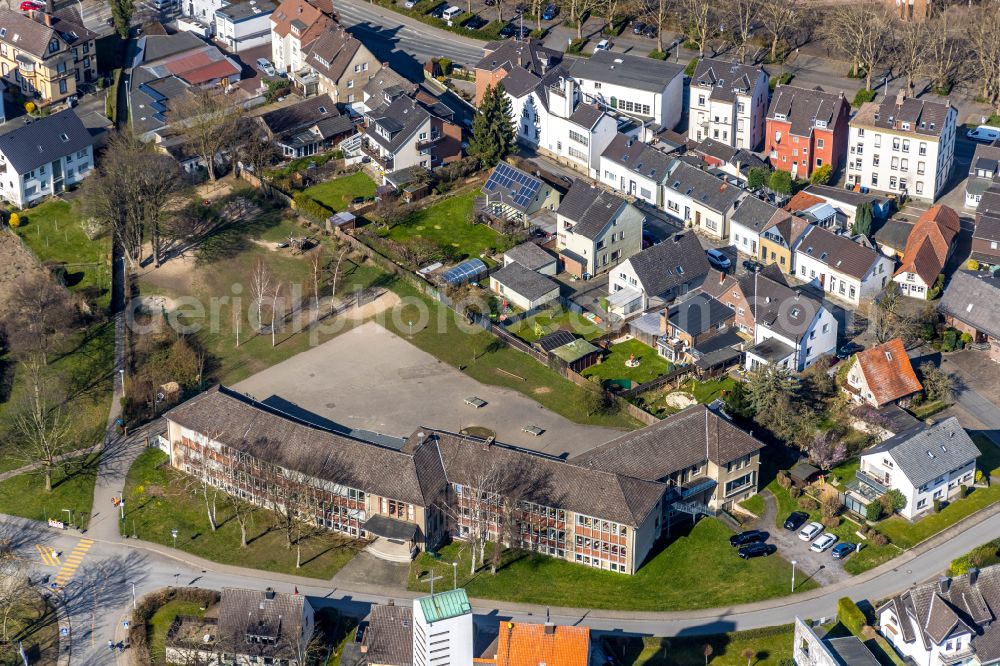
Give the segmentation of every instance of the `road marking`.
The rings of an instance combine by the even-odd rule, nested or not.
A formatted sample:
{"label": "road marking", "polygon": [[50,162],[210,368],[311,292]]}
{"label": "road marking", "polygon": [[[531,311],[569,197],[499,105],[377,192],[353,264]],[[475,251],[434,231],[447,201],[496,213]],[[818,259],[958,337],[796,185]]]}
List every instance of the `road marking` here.
{"label": "road marking", "polygon": [[60,567],[60,562],[58,556],[53,548],[40,544],[36,544],[35,546],[43,563],[47,566]]}
{"label": "road marking", "polygon": [[53,581],[60,587],[65,586],[72,578],[82,562],[86,554],[93,544],[93,541],[88,539],[81,539],[66,559],[66,561],[56,575]]}

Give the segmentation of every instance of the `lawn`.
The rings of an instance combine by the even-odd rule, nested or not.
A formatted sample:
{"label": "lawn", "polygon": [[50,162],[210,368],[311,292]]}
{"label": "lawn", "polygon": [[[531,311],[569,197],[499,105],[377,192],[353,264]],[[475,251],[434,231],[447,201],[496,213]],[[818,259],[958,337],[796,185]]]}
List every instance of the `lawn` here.
{"label": "lawn", "polygon": [[794,628],[792,624],[753,630],[705,636],[660,638],[652,637],[619,639],[613,638],[609,640],[621,663],[627,666],[699,666],[705,662],[704,645],[711,645],[712,652],[708,662],[709,666],[746,666],[747,658],[743,656],[744,650],[752,650],[754,654],[752,661],[753,666],[780,666],[783,659],[792,659]]}
{"label": "lawn", "polygon": [[[603,361],[586,369],[583,373],[586,377],[598,377],[602,382],[626,379],[630,381],[632,385],[645,383],[670,372],[674,366],[650,347],[635,339],[632,339],[610,347],[608,355],[604,357]],[[640,362],[639,367],[631,368],[626,366],[626,362],[633,356]]]}
{"label": "lawn", "polygon": [[507,330],[527,342],[532,343],[545,335],[560,330],[569,330],[578,336],[588,340],[598,337],[604,332],[600,327],[584,317],[565,308],[559,306],[553,310],[546,310],[509,326]]}
{"label": "lawn", "polygon": [[853,458],[836,466],[830,470],[829,481],[838,488],[842,489],[849,483],[855,479],[860,465],[860,458]]}
{"label": "lawn", "polygon": [[[558,606],[649,611],[684,610],[746,603],[787,595],[791,572],[790,565],[779,557],[759,558],[747,561],[740,559],[727,542],[732,532],[717,519],[703,519],[692,529],[674,527],[680,535],[654,555],[632,576],[593,569],[587,566],[533,553],[507,552],[504,564],[495,576],[490,574],[488,566],[470,578],[467,544],[456,542],[441,549],[439,560],[423,553],[411,566],[410,589],[427,590],[428,584],[419,580],[431,572],[444,577],[446,583],[453,579],[452,561],[458,561],[458,582],[472,597]],[[817,587],[813,581],[804,581],[796,591],[803,591]]]}
{"label": "lawn", "polygon": [[471,223],[474,200],[479,193],[477,188],[460,194],[448,197],[410,214],[405,221],[391,228],[386,234],[390,239],[404,244],[412,242],[416,239],[427,239],[440,246],[449,249],[448,253],[454,260],[458,260],[493,253],[510,245],[491,228],[485,225]]}
{"label": "lawn", "polygon": [[[390,330],[428,353],[462,370],[475,380],[488,384],[502,386],[518,391],[550,409],[578,423],[634,428],[639,425],[625,414],[615,411],[610,413],[591,410],[594,404],[587,399],[595,392],[587,388],[578,386],[526,354],[498,343],[494,336],[477,328],[473,329],[463,323],[463,327],[459,328],[458,316],[452,310],[417,293],[411,286],[397,281],[392,287],[405,301],[397,310],[380,322]],[[410,335],[408,321],[418,322]]]}
{"label": "lawn", "polygon": [[646,410],[661,418],[665,418],[681,410],[677,407],[667,403],[666,399],[671,393],[678,392],[686,393],[694,397],[696,401],[702,404],[708,404],[721,396],[724,391],[732,390],[736,386],[736,381],[730,377],[724,376],[718,379],[701,381],[691,378],[683,381],[677,389],[672,383],[662,387],[641,393],[639,396]]}
{"label": "lawn", "polygon": [[159,664],[164,663],[166,658],[165,640],[168,632],[177,616],[194,616],[202,619],[206,613],[201,607],[201,602],[195,601],[184,601],[175,599],[167,602],[154,613],[147,624],[147,632],[149,637],[150,655],[154,663]]}
{"label": "lawn", "polygon": [[20,474],[0,483],[0,513],[14,515],[41,521],[51,518],[66,520],[64,509],[70,509],[81,526],[86,526],[93,503],[93,496],[97,470],[97,457],[82,457],[67,460],[53,472],[53,489],[50,494],[44,491],[44,475],[39,471]]}
{"label": "lawn", "polygon": [[335,211],[341,211],[346,210],[353,199],[357,197],[363,197],[367,199],[373,198],[376,193],[376,186],[374,182],[366,173],[360,171],[354,174],[323,182],[306,189],[304,193]]}
{"label": "lawn", "polygon": [[893,516],[881,522],[877,528],[885,534],[897,545],[905,549],[910,548],[972,514],[989,506],[1000,499],[1000,486],[996,485],[984,488],[974,488],[966,498],[954,501],[938,513],[931,513],[912,523],[899,516]]}
{"label": "lawn", "polygon": [[190,477],[168,467],[166,454],[156,449],[149,449],[140,456],[129,471],[125,487],[125,532],[146,540],[172,547],[171,529],[178,530],[177,548],[219,563],[324,579],[329,579],[360,550],[364,543],[330,532],[324,532],[308,537],[302,545],[302,568],[295,569],[296,551],[287,547],[284,532],[278,528],[271,513],[263,509],[255,510],[246,549],[240,547],[240,528],[232,516],[227,497],[220,492],[217,507],[218,530],[211,532],[203,499],[189,485]]}
{"label": "lawn", "polygon": [[760,494],[757,494],[739,503],[740,506],[758,516],[758,517],[762,516],[765,510],[765,502],[763,498]]}
{"label": "lawn", "polygon": [[10,638],[9,642],[0,642],[0,664],[13,666],[25,663],[18,653],[19,646],[23,646],[29,664],[57,664],[59,645],[58,620],[56,614],[52,608],[46,605],[42,599],[32,595],[32,599],[24,603],[22,609],[14,608],[15,604],[5,605],[5,609],[10,608],[12,612],[6,625],[6,630]]}
{"label": "lawn", "polygon": [[972,437],[972,439],[982,454],[977,461],[977,469],[983,470],[985,475],[1000,475],[1000,448],[984,435],[978,434]]}

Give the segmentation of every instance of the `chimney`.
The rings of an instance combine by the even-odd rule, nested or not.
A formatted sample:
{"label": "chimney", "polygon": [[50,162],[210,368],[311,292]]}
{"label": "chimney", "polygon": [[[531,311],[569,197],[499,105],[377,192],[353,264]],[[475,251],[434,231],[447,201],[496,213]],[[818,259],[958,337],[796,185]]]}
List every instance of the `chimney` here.
{"label": "chimney", "polygon": [[939,587],[939,591],[943,594],[947,594],[950,588],[951,579],[948,577],[940,577],[938,583]]}
{"label": "chimney", "polygon": [[273,600],[275,597],[275,592],[273,588],[271,587],[267,587],[265,591],[265,598],[269,600]]}
{"label": "chimney", "polygon": [[968,581],[971,586],[976,586],[978,579],[979,569],[975,567],[969,569],[968,576],[969,576]]}
{"label": "chimney", "polygon": [[49,13],[44,13],[43,16],[44,24],[49,27],[53,26],[52,25],[52,17]]}
{"label": "chimney", "polygon": [[725,281],[726,274],[720,270],[719,275],[719,283],[720,285],[724,283]]}
{"label": "chimney", "polygon": [[546,622],[544,625],[544,635],[554,635],[556,628],[555,624],[551,622]]}
{"label": "chimney", "polygon": [[906,97],[905,89],[901,88],[897,94],[896,103],[898,105],[902,105]]}

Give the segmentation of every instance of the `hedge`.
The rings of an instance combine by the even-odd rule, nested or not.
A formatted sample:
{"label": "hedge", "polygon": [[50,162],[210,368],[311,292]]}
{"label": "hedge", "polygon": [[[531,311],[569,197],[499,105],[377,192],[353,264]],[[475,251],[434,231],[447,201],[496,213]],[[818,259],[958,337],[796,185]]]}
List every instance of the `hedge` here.
{"label": "hedge", "polygon": [[315,223],[322,226],[329,217],[333,215],[334,211],[308,195],[304,192],[296,192],[293,197],[296,211],[308,218]]}
{"label": "hedge", "polygon": [[838,620],[856,636],[860,636],[864,628],[867,624],[867,618],[854,601],[848,597],[844,597],[838,600]]}
{"label": "hedge", "polygon": [[133,652],[133,663],[148,664],[153,662],[149,652],[148,631],[147,624],[155,613],[168,602],[172,600],[201,602],[206,608],[219,602],[220,596],[219,591],[199,588],[175,588],[169,587],[148,594],[139,601],[132,615],[132,619],[128,631],[128,643]]}

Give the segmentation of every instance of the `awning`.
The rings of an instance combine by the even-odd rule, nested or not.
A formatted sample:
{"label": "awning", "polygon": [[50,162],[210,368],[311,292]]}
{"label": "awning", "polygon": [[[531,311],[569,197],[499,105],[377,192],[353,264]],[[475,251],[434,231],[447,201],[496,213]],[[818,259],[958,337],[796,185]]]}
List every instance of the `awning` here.
{"label": "awning", "polygon": [[626,287],[609,295],[608,300],[609,306],[613,309],[627,306],[636,300],[641,299],[642,295],[640,291]]}
{"label": "awning", "polygon": [[365,522],[363,529],[368,533],[389,539],[407,540],[411,540],[415,539],[418,529],[417,525],[396,519],[383,515],[374,515]]}

